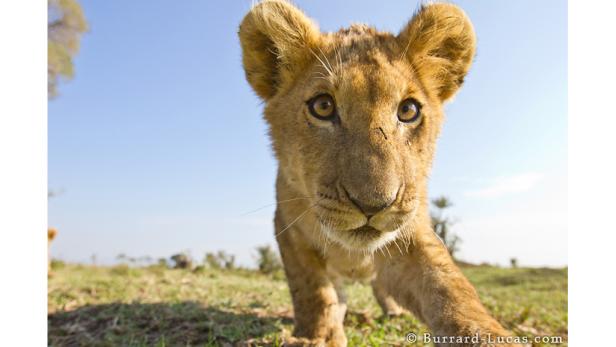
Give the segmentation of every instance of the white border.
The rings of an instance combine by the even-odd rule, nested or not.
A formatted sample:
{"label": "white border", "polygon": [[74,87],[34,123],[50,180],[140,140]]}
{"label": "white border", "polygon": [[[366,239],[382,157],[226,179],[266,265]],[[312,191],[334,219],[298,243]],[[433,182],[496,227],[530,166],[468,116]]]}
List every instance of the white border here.
{"label": "white border", "polygon": [[614,104],[616,94],[614,66],[616,62],[615,37],[614,3],[609,1],[570,1],[569,6],[569,69],[568,73],[569,99],[569,209],[569,260],[570,264],[569,301],[569,341],[571,346],[602,346],[613,345],[613,321],[615,284],[613,264],[615,260],[616,223],[614,210],[616,197],[615,184],[616,177],[615,162],[616,113]]}
{"label": "white border", "polygon": [[[1,344],[9,346],[43,346],[47,342],[46,323],[46,186],[46,8],[44,2],[4,1],[0,3],[0,40],[2,47],[0,58],[0,246],[0,266],[3,282],[0,286],[0,313],[3,324]],[[570,329],[569,340],[571,346],[609,345],[612,331],[612,318],[615,304],[612,296],[614,292],[613,268],[616,230],[614,216],[616,171],[614,167],[616,129],[614,125],[616,90],[614,39],[615,35],[614,4],[608,1],[577,1],[569,2],[569,238],[570,282],[569,309]]]}
{"label": "white border", "polygon": [[2,45],[0,56],[0,255],[0,272],[3,280],[0,286],[1,344],[7,346],[47,346],[46,238],[47,190],[47,132],[46,105],[47,101],[46,78],[47,60],[46,37],[46,3],[42,1],[1,1],[0,6],[0,41]]}

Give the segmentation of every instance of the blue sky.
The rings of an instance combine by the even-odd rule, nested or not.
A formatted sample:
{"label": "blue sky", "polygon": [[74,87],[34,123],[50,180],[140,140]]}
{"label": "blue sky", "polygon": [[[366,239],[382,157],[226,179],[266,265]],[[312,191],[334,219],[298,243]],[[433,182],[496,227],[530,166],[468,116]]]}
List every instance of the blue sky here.
{"label": "blue sky", "polygon": [[[221,249],[237,254],[240,264],[251,265],[255,246],[273,242],[273,205],[251,214],[247,212],[274,202],[274,183],[276,168],[261,115],[263,106],[245,82],[236,30],[252,1],[190,1],[172,2],[156,1],[83,0],[83,6],[92,30],[83,37],[81,51],[75,60],[76,78],[60,86],[60,96],[49,103],[49,188],[63,193],[49,200],[49,223],[61,232],[51,251],[53,256],[70,261],[88,261],[94,253],[100,262],[111,263],[117,254],[159,257],[186,250],[200,260],[205,252]],[[439,143],[430,186],[431,196],[446,195],[456,204],[448,212],[459,220],[453,229],[463,239],[460,256],[467,261],[505,264],[514,256],[522,266],[567,265],[567,1],[456,1],[472,19],[478,36],[478,51],[475,63],[460,94],[446,108],[448,116]],[[353,1],[295,1],[325,31],[333,31],[355,22],[369,23],[382,30],[399,31],[412,15],[418,4],[412,1]]]}

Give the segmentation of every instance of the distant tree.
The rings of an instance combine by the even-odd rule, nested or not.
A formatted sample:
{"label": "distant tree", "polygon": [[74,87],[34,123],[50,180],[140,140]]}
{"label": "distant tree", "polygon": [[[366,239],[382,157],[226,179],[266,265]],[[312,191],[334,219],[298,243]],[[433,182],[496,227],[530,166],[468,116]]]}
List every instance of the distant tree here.
{"label": "distant tree", "polygon": [[57,191],[49,190],[48,191],[48,198],[51,198],[56,197],[64,193],[64,190],[62,189]]}
{"label": "distant tree", "polygon": [[204,259],[204,266],[213,269],[223,269],[232,270],[236,268],[235,261],[235,256],[227,253],[220,249],[217,253],[207,252]]}
{"label": "distant tree", "polygon": [[184,253],[179,253],[172,256],[171,255],[171,259],[174,263],[174,268],[179,269],[191,269],[192,267],[192,260],[188,254]]}
{"label": "distant tree", "polygon": [[228,254],[224,251],[220,250],[221,251],[218,251],[217,255],[221,263],[225,269],[230,270],[236,269],[235,268],[235,257],[234,255]]}
{"label": "distant tree", "polygon": [[128,259],[128,257],[125,253],[121,253],[116,256],[116,260],[121,263],[125,263]]}
{"label": "distant tree", "polygon": [[141,264],[142,265],[149,265],[153,262],[153,258],[151,256],[145,255],[147,256],[142,256],[137,259],[137,262]]}
{"label": "distant tree", "polygon": [[510,259],[510,262],[511,268],[517,268],[518,266],[518,262],[517,258],[514,257]]}
{"label": "distant tree", "polygon": [[205,265],[210,268],[214,269],[218,269],[222,268],[222,263],[221,265],[220,261],[215,253],[207,252],[204,259],[204,265]]}
{"label": "distant tree", "polygon": [[57,95],[57,86],[59,78],[71,79],[74,75],[73,58],[79,51],[80,41],[81,36],[88,28],[87,22],[84,15],[81,7],[77,0],[48,0],[48,95],[51,99]]}
{"label": "distant tree", "polygon": [[168,267],[168,263],[166,258],[162,257],[157,259],[157,265],[161,267],[166,267],[164,268]]}
{"label": "distant tree", "polygon": [[445,196],[442,196],[432,200],[432,204],[436,209],[436,211],[431,212],[431,218],[434,231],[441,239],[447,248],[453,258],[459,249],[459,244],[461,243],[461,239],[451,231],[454,222],[450,217],[445,216],[444,211],[453,205],[451,201]]}
{"label": "distant tree", "polygon": [[272,249],[270,245],[265,245],[256,248],[258,253],[257,258],[257,264],[260,272],[266,274],[270,274],[282,269],[282,263],[277,253]]}

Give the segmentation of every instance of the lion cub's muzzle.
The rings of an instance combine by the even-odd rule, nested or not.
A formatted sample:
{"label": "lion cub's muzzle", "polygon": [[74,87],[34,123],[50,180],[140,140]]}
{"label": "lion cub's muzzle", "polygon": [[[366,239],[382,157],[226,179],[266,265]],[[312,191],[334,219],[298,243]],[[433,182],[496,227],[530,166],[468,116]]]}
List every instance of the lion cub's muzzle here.
{"label": "lion cub's muzzle", "polygon": [[357,248],[370,248],[384,240],[389,239],[404,225],[411,211],[402,205],[404,186],[389,190],[391,194],[372,194],[369,199],[358,199],[356,195],[349,191],[339,182],[330,194],[318,193],[321,198],[317,204],[316,212],[323,227],[328,231],[328,235],[346,246]]}
{"label": "lion cub's muzzle", "polygon": [[397,194],[398,189],[395,194],[387,196],[383,198],[366,200],[356,198],[350,194],[343,188],[350,202],[352,202],[368,219],[391,206],[396,200]]}

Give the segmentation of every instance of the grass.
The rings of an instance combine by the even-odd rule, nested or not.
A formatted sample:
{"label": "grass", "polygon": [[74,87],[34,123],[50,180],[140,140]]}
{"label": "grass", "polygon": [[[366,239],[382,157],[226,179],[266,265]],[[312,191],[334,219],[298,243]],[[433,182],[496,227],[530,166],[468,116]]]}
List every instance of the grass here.
{"label": "grass", "polygon": [[[281,276],[269,276],[246,270],[231,271],[203,269],[197,272],[167,269],[157,266],[134,268],[123,265],[112,267],[99,267],[67,264],[63,266],[56,264],[48,288],[48,332],[49,346],[280,346],[291,334],[293,321],[291,303],[286,283]],[[562,336],[564,341],[560,346],[567,346],[567,269],[507,269],[484,266],[463,268],[464,272],[476,286],[483,303],[504,326],[521,336],[554,335]],[[404,337],[409,332],[422,333],[427,331],[424,325],[411,315],[392,318],[383,318],[368,285],[356,283],[348,286],[349,309],[345,322],[345,327],[350,346],[406,345]]]}

